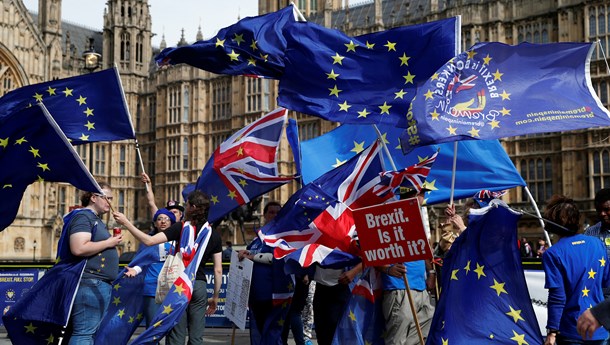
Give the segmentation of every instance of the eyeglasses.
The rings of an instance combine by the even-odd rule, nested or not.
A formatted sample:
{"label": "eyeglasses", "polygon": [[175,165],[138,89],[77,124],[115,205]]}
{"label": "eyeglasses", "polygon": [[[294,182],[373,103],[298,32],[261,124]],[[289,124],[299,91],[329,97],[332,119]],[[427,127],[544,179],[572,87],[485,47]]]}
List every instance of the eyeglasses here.
{"label": "eyeglasses", "polygon": [[157,219],[156,220],[160,222],[169,222],[170,220],[170,218],[166,217],[157,217]]}
{"label": "eyeglasses", "polygon": [[113,196],[106,196],[102,194],[94,193],[93,195],[97,196],[98,197],[108,199],[106,200],[111,201],[113,200]]}

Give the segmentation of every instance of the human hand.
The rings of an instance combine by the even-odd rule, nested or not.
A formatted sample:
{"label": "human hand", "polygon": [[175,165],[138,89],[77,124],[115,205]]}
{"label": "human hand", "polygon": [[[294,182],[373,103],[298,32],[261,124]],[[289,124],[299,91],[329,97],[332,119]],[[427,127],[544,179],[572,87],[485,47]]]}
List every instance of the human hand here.
{"label": "human hand", "polygon": [[405,273],[406,275],[406,268],[403,263],[399,263],[392,266],[390,266],[386,273],[389,275],[397,277],[402,277]]}
{"label": "human hand", "polygon": [[112,215],[116,222],[122,225],[126,225],[125,226],[130,223],[126,216],[123,213],[116,211],[112,213]]}
{"label": "human hand", "polygon": [[141,179],[143,183],[147,184],[151,183],[151,181],[149,177],[146,173],[143,172],[141,175]]}
{"label": "human hand", "polygon": [[217,297],[213,297],[208,299],[208,306],[206,310],[206,315],[209,316],[213,314],[216,311],[218,302],[218,298]]}
{"label": "human hand", "polygon": [[117,236],[113,236],[109,237],[106,241],[108,243],[108,247],[111,248],[113,248],[120,244],[122,240],[123,236],[121,235]]}
{"label": "human hand", "polygon": [[338,279],[338,282],[341,284],[347,285],[353,281],[355,274],[350,271],[345,271],[347,272],[342,272]]}
{"label": "human hand", "polygon": [[447,206],[444,211],[445,216],[449,219],[454,216],[455,216],[455,205],[453,204],[451,204]]}
{"label": "human hand", "polygon": [[136,276],[138,274],[136,270],[135,269],[130,267],[126,267],[126,271],[124,275],[126,277],[132,278]]}
{"label": "human hand", "polygon": [[556,343],[556,334],[554,333],[550,333],[552,334],[548,334],[545,340],[544,345],[555,345]]}
{"label": "human hand", "polygon": [[577,330],[579,334],[584,340],[591,339],[594,333],[601,325],[595,317],[590,310],[586,310],[577,320]]}
{"label": "human hand", "polygon": [[241,261],[245,258],[247,258],[251,260],[253,259],[253,255],[250,255],[250,252],[247,250],[239,250],[238,253],[238,257],[239,261]]}

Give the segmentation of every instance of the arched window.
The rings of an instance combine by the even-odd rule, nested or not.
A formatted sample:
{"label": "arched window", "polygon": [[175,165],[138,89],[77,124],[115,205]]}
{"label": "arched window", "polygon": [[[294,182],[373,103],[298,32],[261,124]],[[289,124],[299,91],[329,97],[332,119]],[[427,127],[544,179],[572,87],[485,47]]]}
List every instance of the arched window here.
{"label": "arched window", "polygon": [[589,194],[593,196],[599,190],[603,188],[610,188],[610,150],[604,149],[600,151],[594,151],[592,154],[593,168],[593,172],[591,177],[593,181],[593,189]]}
{"label": "arched window", "polygon": [[542,38],[541,43],[549,43],[548,31],[545,29],[543,30],[542,31]]}
{"label": "arched window", "polygon": [[183,138],[183,145],[182,152],[183,164],[182,169],[186,170],[187,168],[188,170],[188,155],[189,151],[188,138]]}
{"label": "arched window", "polygon": [[124,31],[121,35],[121,39],[120,48],[121,48],[120,57],[121,61],[129,61],[130,59],[130,34],[125,32]]}
{"label": "arched window", "polygon": [[598,35],[601,35],[606,33],[606,17],[603,9],[604,8],[600,9],[600,13],[598,16]]}
{"label": "arched window", "polygon": [[534,33],[533,40],[534,43],[541,43],[541,40],[539,31],[535,31]]}
{"label": "arched window", "polygon": [[595,9],[593,8],[590,9],[591,13],[591,14],[589,18],[589,36],[596,36],[596,20],[595,13],[594,15]]}
{"label": "arched window", "polygon": [[607,104],[608,100],[608,92],[607,83],[606,81],[602,81],[600,84],[599,93],[599,95],[598,95],[603,105]]}

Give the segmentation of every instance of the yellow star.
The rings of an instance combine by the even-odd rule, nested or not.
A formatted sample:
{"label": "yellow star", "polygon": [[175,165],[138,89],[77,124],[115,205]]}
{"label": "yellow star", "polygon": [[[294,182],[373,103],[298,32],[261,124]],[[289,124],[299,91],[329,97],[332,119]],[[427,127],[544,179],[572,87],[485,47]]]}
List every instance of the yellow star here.
{"label": "yellow star", "polygon": [[28,325],[24,326],[24,327],[26,330],[26,334],[29,333],[35,334],[35,330],[38,328],[36,327],[31,323]]}
{"label": "yellow star", "polygon": [[351,41],[350,39],[350,43],[346,44],[343,44],[347,47],[347,51],[346,52],[352,51],[355,52],[355,48],[359,46],[358,44],[353,43],[352,39]]}
{"label": "yellow star", "polygon": [[239,34],[235,33],[234,36],[233,41],[237,43],[237,44],[239,47],[242,42],[244,42],[243,35],[244,34]]}
{"label": "yellow star", "polygon": [[238,182],[242,187],[245,187],[247,184],[246,180],[242,179]]}
{"label": "yellow star", "polygon": [[79,104],[80,105],[86,104],[86,100],[87,98],[82,96],[81,94],[77,100],[76,100]]}
{"label": "yellow star", "polygon": [[51,86],[48,86],[48,89],[45,91],[47,91],[49,95],[56,95],[55,90],[57,89],[55,88],[51,88]]}
{"label": "yellow star", "polygon": [[356,322],[354,321],[357,321],[356,316],[352,310],[351,309],[349,313],[349,317],[352,321]]}
{"label": "yellow star", "polygon": [[267,62],[268,60],[268,54],[264,54],[264,56],[261,52],[260,57],[265,61],[263,62]]}
{"label": "yellow star", "polygon": [[491,127],[491,129],[497,128],[501,127],[499,125],[499,121],[493,120],[489,122],[489,124]]}
{"label": "yellow star", "polygon": [[356,112],[359,114],[358,118],[362,117],[366,118],[368,114],[369,114],[371,113],[367,111],[365,107],[362,111]]}
{"label": "yellow star", "polygon": [[113,288],[115,291],[118,291],[121,287],[119,283],[118,283],[114,285]]}
{"label": "yellow star", "polygon": [[529,345],[529,343],[523,338],[525,338],[525,334],[518,334],[513,330],[514,337],[510,338],[510,339],[515,341],[519,344],[517,345]]}
{"label": "yellow star", "polygon": [[468,59],[472,59],[477,53],[478,52],[472,51],[467,51]]}
{"label": "yellow star", "polygon": [[336,159],[336,163],[331,166],[334,168],[338,167],[340,166],[346,162],[348,160],[344,160],[342,161],[337,158]]}
{"label": "yellow star", "polygon": [[69,89],[67,86],[64,91],[61,92],[64,93],[65,97],[72,96],[73,96],[72,91],[73,93],[73,89]]}
{"label": "yellow star", "polygon": [[39,162],[37,163],[37,167],[41,168],[43,171],[47,171],[48,169],[50,172],[50,168],[48,167],[48,163],[44,164]]}
{"label": "yellow star", "polygon": [[408,92],[405,92],[402,88],[399,92],[395,92],[395,99],[398,98],[404,99],[403,98],[403,96]]}
{"label": "yellow star", "polygon": [[54,335],[52,334],[46,339],[45,339],[47,342],[47,344],[53,344],[54,342]]}
{"label": "yellow star", "polygon": [[221,40],[218,37],[216,38],[215,47],[224,47],[224,45],[225,39]]}
{"label": "yellow star", "polygon": [[479,137],[479,131],[481,130],[478,130],[473,127],[472,126],[470,131],[467,132],[471,135],[471,136],[477,138],[475,137]]}
{"label": "yellow star", "polygon": [[337,64],[337,63],[341,65],[342,65],[342,60],[345,58],[342,56],[340,56],[337,52],[335,56],[332,56],[333,62],[333,64]]}
{"label": "yellow star", "polygon": [[510,310],[511,311],[504,314],[511,316],[514,320],[514,321],[516,324],[519,320],[524,321],[520,314],[521,314],[521,310],[516,310],[512,308],[513,307],[509,305]]}
{"label": "yellow star", "polygon": [[448,339],[445,339],[441,337],[442,343],[442,345],[449,345]]}
{"label": "yellow star", "polygon": [[430,80],[437,80],[439,76],[439,75],[438,73],[434,73],[430,78]]}
{"label": "yellow star", "polygon": [[385,103],[381,106],[379,106],[381,113],[379,114],[384,114],[384,113],[389,115],[389,110],[392,106],[391,105],[387,105],[387,102],[383,102]]}
{"label": "yellow star", "polygon": [[495,290],[496,290],[498,296],[500,296],[501,293],[504,293],[508,294],[504,287],[505,283],[498,283],[494,277],[494,284],[489,287]]}
{"label": "yellow star", "polygon": [[35,98],[37,102],[42,102],[43,99],[43,95],[36,93],[33,97]]}
{"label": "yellow star", "polygon": [[248,60],[248,65],[251,65],[256,66],[256,61],[253,57],[249,57]]}
{"label": "yellow star", "polygon": [[435,186],[436,179],[429,182],[430,181],[425,181],[423,185],[425,188],[431,191],[435,191],[439,189],[436,187]]}
{"label": "yellow star", "polygon": [[595,279],[595,276],[597,272],[593,271],[592,267],[588,273],[588,278],[591,279]]}
{"label": "yellow star", "polygon": [[361,143],[354,141],[354,148],[353,148],[349,151],[354,152],[357,154],[363,151],[364,149],[364,143],[366,142],[362,141]]}
{"label": "yellow star", "polygon": [[15,145],[20,145],[28,141],[24,138],[26,137],[21,137],[23,138],[18,139],[15,141]]}
{"label": "yellow star", "polygon": [[510,112],[511,111],[503,107],[501,111],[500,109],[500,114],[501,112],[502,116],[511,115]]}
{"label": "yellow star", "polygon": [[494,76],[494,80],[498,80],[501,81],[501,76],[502,78],[503,74],[502,72],[501,74],[498,68],[495,73],[491,74]]}
{"label": "yellow star", "polygon": [[483,58],[484,64],[485,65],[489,65],[489,64],[492,59],[489,55],[488,53],[486,56],[486,57]]}
{"label": "yellow star", "polygon": [[163,306],[163,310],[162,314],[169,314],[173,311],[173,307],[172,309],[171,304],[167,305],[165,305]]}
{"label": "yellow star", "polygon": [[383,143],[387,145],[388,143],[389,145],[389,141],[387,139],[387,132],[381,135],[381,138],[379,138]]}
{"label": "yellow star", "polygon": [[586,288],[586,285],[582,291],[583,294],[582,297],[588,296],[588,294],[590,291],[590,290]]}
{"label": "yellow star", "polygon": [[243,154],[243,147],[240,146],[237,151],[237,155],[239,156],[243,156],[244,152]]}
{"label": "yellow star", "polygon": [[84,112],[83,110],[84,115],[85,113],[87,117],[95,115],[93,113],[94,109],[90,109],[88,106]]}
{"label": "yellow star", "polygon": [[476,272],[478,277],[477,277],[479,280],[481,276],[486,276],[484,272],[484,266],[479,265],[479,263],[476,264],[477,268],[473,271]]}
{"label": "yellow star", "polygon": [[508,100],[506,99],[510,100],[510,95],[511,94],[507,93],[504,89],[501,95],[500,93],[500,95],[503,101],[504,100]]}
{"label": "yellow star", "polygon": [[285,322],[284,318],[280,318],[282,319],[279,319],[277,323],[278,323],[279,326],[283,326]]}
{"label": "yellow star", "polygon": [[387,44],[383,45],[388,48],[388,52],[394,50],[392,51],[396,51],[395,47],[396,45],[396,43],[394,42],[387,41]]}
{"label": "yellow star", "polygon": [[413,82],[415,75],[412,75],[409,70],[407,74],[408,75],[403,76],[404,79],[405,77],[405,84],[409,83],[413,84]]}
{"label": "yellow star", "polygon": [[455,128],[450,125],[447,129],[448,130],[450,135],[456,135],[456,132],[457,128]]}
{"label": "yellow star", "polygon": [[174,285],[175,288],[174,293],[175,291],[178,295],[182,295],[182,294],[185,290],[182,284],[178,285]]}
{"label": "yellow star", "polygon": [[88,130],[95,129],[94,125],[95,124],[89,121],[86,122],[88,123],[83,126],[87,127]]}
{"label": "yellow star", "polygon": [[407,54],[403,53],[404,54],[400,57],[398,58],[402,61],[401,62],[400,66],[405,65],[409,66],[408,65],[408,60],[411,58],[405,55]]}
{"label": "yellow star", "polygon": [[339,104],[340,110],[341,111],[346,111],[347,113],[348,109],[352,106],[350,105],[348,105],[347,101],[342,102],[344,103]]}
{"label": "yellow star", "polygon": [[239,58],[239,54],[235,53],[233,49],[232,48],[231,53],[226,54],[230,57],[230,61],[239,61],[238,56]]}
{"label": "yellow star", "polygon": [[34,148],[31,146],[30,145],[30,150],[27,150],[32,153],[34,157],[41,157],[39,153],[39,150]]}
{"label": "yellow star", "polygon": [[426,100],[434,98],[433,97],[433,93],[432,91],[428,89],[426,93],[424,95]]}
{"label": "yellow star", "polygon": [[339,75],[334,72],[334,68],[333,70],[332,68],[330,73],[326,73],[327,77],[327,79],[331,79],[336,80],[336,79]]}
{"label": "yellow star", "polygon": [[459,271],[459,269],[454,269],[456,270],[452,270],[451,279],[452,280],[458,280],[457,274]]}
{"label": "yellow star", "polygon": [[373,49],[375,45],[375,43],[369,43],[367,40],[366,45],[366,47],[369,49]]}
{"label": "yellow star", "polygon": [[436,109],[431,113],[429,114],[432,116],[432,120],[436,120],[439,121],[439,117],[440,115],[436,110]]}
{"label": "yellow star", "polygon": [[7,137],[3,139],[1,137],[0,140],[0,147],[6,148],[8,145],[9,141],[9,137]]}
{"label": "yellow star", "polygon": [[12,188],[13,187],[12,184],[6,184],[2,186],[2,189]]}
{"label": "yellow star", "polygon": [[138,313],[136,317],[136,320],[141,320],[143,319],[143,315],[142,313]]}
{"label": "yellow star", "polygon": [[215,195],[211,195],[211,201],[214,205],[218,203],[219,202],[218,198],[219,197]]}
{"label": "yellow star", "polygon": [[120,309],[118,313],[119,318],[122,318],[123,317],[125,313],[125,309]]}
{"label": "yellow star", "polygon": [[89,135],[82,134],[81,137],[78,138],[82,141],[88,141],[89,139]]}
{"label": "yellow star", "polygon": [[120,297],[114,297],[113,300],[112,304],[116,304],[114,305],[117,306],[121,303]]}
{"label": "yellow star", "polygon": [[130,316],[128,322],[129,323],[133,323],[135,320],[136,319],[132,316]]}
{"label": "yellow star", "polygon": [[257,41],[253,39],[252,40],[250,47],[253,51],[258,50],[257,43]]}
{"label": "yellow star", "polygon": [[606,260],[603,258],[602,258],[598,260],[600,262],[600,266],[603,267],[605,266]]}
{"label": "yellow star", "polygon": [[344,90],[342,90],[338,89],[336,84],[333,88],[328,88],[331,92],[330,91],[329,96],[331,95],[335,95],[337,97],[340,95],[338,94]]}
{"label": "yellow star", "polygon": [[469,260],[468,259],[467,264],[464,268],[465,272],[466,270],[466,275],[468,274],[471,269],[470,266],[471,261]]}
{"label": "yellow star", "polygon": [[232,190],[230,190],[228,195],[227,195],[231,200],[232,198],[232,200],[236,198],[236,191]]}

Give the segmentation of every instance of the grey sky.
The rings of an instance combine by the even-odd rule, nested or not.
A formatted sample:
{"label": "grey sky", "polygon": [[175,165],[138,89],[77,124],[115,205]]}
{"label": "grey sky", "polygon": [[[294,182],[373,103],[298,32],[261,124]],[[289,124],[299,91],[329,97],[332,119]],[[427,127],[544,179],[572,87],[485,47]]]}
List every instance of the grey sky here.
{"label": "grey sky", "polygon": [[[181,37],[181,29],[184,28],[187,42],[194,42],[199,25],[201,25],[204,38],[212,38],[218,30],[236,22],[238,17],[254,16],[258,14],[258,0],[224,0],[220,1],[212,0],[149,0],[152,22],[152,31],[155,35],[152,40],[154,46],[159,46],[163,33],[168,46],[175,46]],[[62,0],[62,18],[75,24],[83,25],[101,31],[103,24],[103,16],[106,0]],[[26,7],[38,13],[38,0],[24,0]]]}

